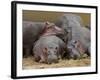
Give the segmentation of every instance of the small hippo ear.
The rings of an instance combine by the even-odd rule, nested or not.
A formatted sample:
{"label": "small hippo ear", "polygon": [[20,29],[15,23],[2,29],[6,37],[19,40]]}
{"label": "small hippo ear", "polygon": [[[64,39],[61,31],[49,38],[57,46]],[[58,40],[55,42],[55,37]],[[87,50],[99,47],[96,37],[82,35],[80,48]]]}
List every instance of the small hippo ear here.
{"label": "small hippo ear", "polygon": [[46,20],[45,24],[48,25],[51,23],[47,21]]}

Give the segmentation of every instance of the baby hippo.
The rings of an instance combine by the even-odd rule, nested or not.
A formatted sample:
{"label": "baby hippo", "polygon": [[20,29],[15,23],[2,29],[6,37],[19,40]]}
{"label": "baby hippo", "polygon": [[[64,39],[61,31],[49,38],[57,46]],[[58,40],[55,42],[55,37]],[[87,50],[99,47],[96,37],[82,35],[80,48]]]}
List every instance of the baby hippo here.
{"label": "baby hippo", "polygon": [[67,45],[68,51],[68,58],[77,59],[81,57],[81,54],[80,53],[76,47],[76,41],[74,40],[70,40],[72,41],[69,41]]}
{"label": "baby hippo", "polygon": [[33,47],[35,61],[42,63],[48,63],[46,64],[57,63],[59,60],[59,58],[63,58],[64,53],[65,53],[66,48],[65,44],[61,39],[54,35],[47,35],[49,36],[44,36],[40,37],[40,38],[35,44],[34,49]]}
{"label": "baby hippo", "polygon": [[75,41],[77,40],[73,40],[69,41],[67,45],[69,53],[69,57],[74,59],[78,59],[84,57],[88,56],[87,55],[85,51],[86,51],[84,47],[83,47],[81,42],[79,40]]}

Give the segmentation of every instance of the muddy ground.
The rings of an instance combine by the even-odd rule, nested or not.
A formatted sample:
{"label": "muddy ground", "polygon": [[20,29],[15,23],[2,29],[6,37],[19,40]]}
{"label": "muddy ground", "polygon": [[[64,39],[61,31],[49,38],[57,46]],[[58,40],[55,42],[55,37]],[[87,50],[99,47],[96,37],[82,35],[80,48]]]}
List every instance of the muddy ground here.
{"label": "muddy ground", "polygon": [[91,61],[90,57],[79,59],[75,60],[71,59],[69,60],[67,59],[63,60],[59,60],[59,63],[47,64],[35,62],[33,57],[31,56],[30,56],[26,58],[23,58],[22,64],[22,68],[25,69],[38,69],[51,68],[57,68],[70,67],[78,67],[83,66],[81,67],[86,66],[90,66],[91,65]]}

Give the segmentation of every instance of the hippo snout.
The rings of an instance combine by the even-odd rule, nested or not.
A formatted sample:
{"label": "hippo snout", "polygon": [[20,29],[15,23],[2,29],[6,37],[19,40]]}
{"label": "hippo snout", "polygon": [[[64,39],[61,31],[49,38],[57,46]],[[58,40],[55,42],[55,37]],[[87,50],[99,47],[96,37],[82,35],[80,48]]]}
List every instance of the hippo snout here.
{"label": "hippo snout", "polygon": [[57,63],[59,62],[57,57],[53,58],[48,58],[47,62],[48,64]]}

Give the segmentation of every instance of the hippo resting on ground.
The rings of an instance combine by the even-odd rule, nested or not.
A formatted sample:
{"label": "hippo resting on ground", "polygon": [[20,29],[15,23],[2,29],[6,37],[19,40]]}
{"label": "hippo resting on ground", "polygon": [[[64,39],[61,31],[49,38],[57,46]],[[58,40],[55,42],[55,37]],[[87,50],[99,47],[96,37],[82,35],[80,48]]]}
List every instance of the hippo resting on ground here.
{"label": "hippo resting on ground", "polygon": [[63,58],[65,56],[63,56],[65,52],[66,48],[66,46],[64,42],[59,38],[57,36],[49,35],[47,36],[41,36],[40,38],[35,44],[33,51],[34,51],[34,55],[35,61],[45,63],[49,63],[47,64],[53,63],[57,63],[59,58]]}
{"label": "hippo resting on ground", "polygon": [[84,53],[84,48],[81,43],[80,41],[70,40],[69,42],[68,40],[67,47],[68,52],[67,50],[68,53],[68,56],[66,56],[70,59],[71,58],[75,59],[79,59],[84,57],[84,58],[88,56],[84,54],[85,52]]}
{"label": "hippo resting on ground", "polygon": [[90,41],[91,37],[90,34],[90,30],[84,27],[83,23],[82,25],[82,20],[80,16],[73,14],[65,14],[63,15],[57,20],[55,24],[65,30],[65,32],[66,32],[64,37],[63,38],[66,43],[68,43],[68,41],[72,40],[79,41],[84,48],[84,52],[86,52],[89,56],[90,54],[90,49],[89,51],[90,47]]}
{"label": "hippo resting on ground", "polygon": [[62,29],[56,26],[52,23],[47,22],[43,23],[45,22],[37,22],[23,21],[23,53],[26,58],[31,52],[33,46],[36,40],[38,40],[39,36],[40,38],[41,33],[43,33],[43,32],[46,28],[51,27],[51,31],[48,32],[53,33],[56,35],[63,34],[63,33]]}
{"label": "hippo resting on ground", "polygon": [[80,52],[79,52],[75,46],[76,46],[76,45],[74,40],[72,40],[67,43],[68,52],[67,50],[68,53],[67,58],[69,59],[73,58],[71,59],[79,59],[81,56]]}

